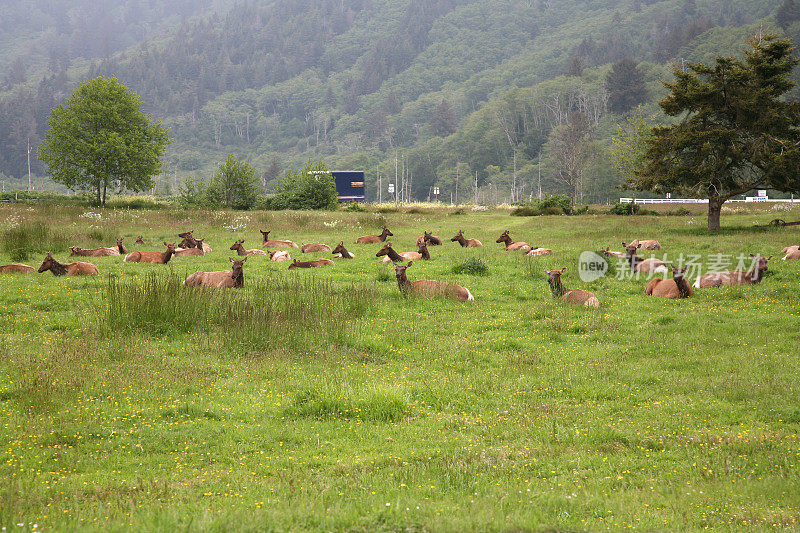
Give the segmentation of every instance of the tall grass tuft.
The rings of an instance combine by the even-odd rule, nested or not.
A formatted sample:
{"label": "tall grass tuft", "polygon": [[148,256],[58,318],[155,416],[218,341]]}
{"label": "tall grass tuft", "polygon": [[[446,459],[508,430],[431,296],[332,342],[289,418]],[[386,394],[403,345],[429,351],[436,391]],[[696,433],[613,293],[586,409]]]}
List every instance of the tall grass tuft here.
{"label": "tall grass tuft", "polygon": [[480,276],[487,276],[489,273],[489,267],[484,261],[478,258],[469,258],[464,261],[453,266],[451,270],[455,274],[466,274]]}
{"label": "tall grass tuft", "polygon": [[48,225],[41,222],[26,222],[5,230],[0,237],[3,251],[9,254],[14,262],[26,261],[35,254],[50,251],[60,251],[66,248],[67,244],[66,237],[61,233],[52,231]]}
{"label": "tall grass tuft", "polygon": [[140,331],[159,337],[176,333],[192,332],[213,337],[238,352],[264,352],[280,348],[303,352],[314,351],[341,342],[350,322],[364,316],[376,300],[373,288],[361,285],[353,285],[345,289],[335,289],[330,281],[296,277],[275,277],[246,284],[244,289],[228,290],[185,287],[181,279],[173,275],[161,275],[153,273],[140,282],[122,284],[111,278],[109,284],[105,325],[113,332]]}

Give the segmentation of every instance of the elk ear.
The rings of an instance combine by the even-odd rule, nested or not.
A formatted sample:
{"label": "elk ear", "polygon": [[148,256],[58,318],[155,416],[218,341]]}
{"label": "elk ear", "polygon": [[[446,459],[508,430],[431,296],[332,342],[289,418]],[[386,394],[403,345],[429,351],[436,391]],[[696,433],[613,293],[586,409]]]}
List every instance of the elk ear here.
{"label": "elk ear", "polygon": [[750,253],[749,256],[752,257],[756,257],[756,255],[752,253]]}
{"label": "elk ear", "polygon": [[413,261],[409,261],[407,265],[406,264],[406,268],[411,267],[413,263]]}
{"label": "elk ear", "polygon": [[568,268],[564,267],[559,271],[563,274],[567,269]]}
{"label": "elk ear", "polygon": [[247,256],[246,256],[241,260],[242,262],[243,263],[247,261]]}
{"label": "elk ear", "polygon": [[548,275],[549,275],[551,271],[547,270],[548,269],[544,269],[544,272]]}
{"label": "elk ear", "polygon": [[767,261],[771,259],[773,257],[772,255],[770,256],[764,259],[768,260]]}

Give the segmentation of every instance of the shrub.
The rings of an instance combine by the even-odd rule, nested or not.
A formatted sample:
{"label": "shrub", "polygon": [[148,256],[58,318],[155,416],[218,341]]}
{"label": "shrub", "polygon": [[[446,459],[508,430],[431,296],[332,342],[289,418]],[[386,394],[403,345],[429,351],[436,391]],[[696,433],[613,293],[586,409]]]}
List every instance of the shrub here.
{"label": "shrub", "polygon": [[487,264],[483,260],[476,258],[469,258],[459,264],[454,265],[451,270],[455,274],[465,274],[481,276],[485,276],[489,274],[489,269]]}
{"label": "shrub", "polygon": [[322,160],[315,162],[309,160],[302,170],[288,172],[277,189],[275,196],[271,198],[269,204],[271,209],[280,210],[286,209],[305,210],[333,210],[338,208],[338,197],[333,177],[330,173],[326,163]]}
{"label": "shrub", "polygon": [[[564,195],[551,195],[537,201],[533,202],[520,203],[518,207],[511,212],[511,216],[529,216],[552,215],[558,215],[569,214],[570,208],[570,200],[568,196]],[[589,206],[573,206],[573,215],[582,214],[587,212]]]}
{"label": "shrub", "polygon": [[347,205],[343,210],[343,211],[350,212],[364,212],[367,210],[357,202],[353,201],[353,202]]}
{"label": "shrub", "polygon": [[618,203],[612,206],[609,210],[609,214],[618,215],[625,215],[638,214],[641,208],[641,206],[632,202],[630,203]]}

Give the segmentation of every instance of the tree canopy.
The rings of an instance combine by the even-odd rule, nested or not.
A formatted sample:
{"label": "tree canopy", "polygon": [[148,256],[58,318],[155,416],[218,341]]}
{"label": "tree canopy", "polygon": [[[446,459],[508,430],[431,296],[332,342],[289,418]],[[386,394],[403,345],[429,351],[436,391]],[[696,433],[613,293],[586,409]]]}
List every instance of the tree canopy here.
{"label": "tree canopy", "polygon": [[665,84],[670,92],[659,104],[668,116],[683,117],[677,124],[655,127],[648,136],[643,168],[628,182],[634,188],[660,192],[671,191],[709,199],[708,230],[719,230],[722,203],[756,188],[767,188],[787,192],[800,192],[800,179],[796,170],[800,164],[800,103],[785,101],[781,97],[795,85],[790,76],[793,68],[799,61],[793,57],[792,41],[773,35],[751,37],[744,60],[733,57],[718,57],[714,66],[691,62],[686,68],[675,67],[675,82]]}
{"label": "tree canopy", "polygon": [[48,122],[49,128],[38,155],[47,166],[53,180],[73,190],[94,190],[98,205],[105,205],[108,188],[141,191],[153,187],[153,178],[160,170],[165,147],[170,141],[167,130],[140,110],[142,100],[115,78],[97,78],[82,82],[64,106],[60,105],[53,109]]}

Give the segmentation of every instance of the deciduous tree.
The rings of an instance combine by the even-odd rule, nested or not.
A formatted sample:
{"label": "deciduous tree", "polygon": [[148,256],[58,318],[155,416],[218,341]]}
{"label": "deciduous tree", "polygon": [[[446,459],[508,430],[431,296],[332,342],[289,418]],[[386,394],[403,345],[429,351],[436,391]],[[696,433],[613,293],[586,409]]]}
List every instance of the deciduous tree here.
{"label": "deciduous tree", "polygon": [[74,190],[93,190],[98,204],[105,206],[108,188],[115,188],[141,191],[153,187],[153,177],[160,172],[165,147],[170,141],[167,130],[163,128],[160,121],[153,121],[141,110],[142,100],[115,78],[97,78],[82,83],[64,105],[56,106],[51,113],[46,138],[39,151],[39,157],[47,166],[52,179]]}

